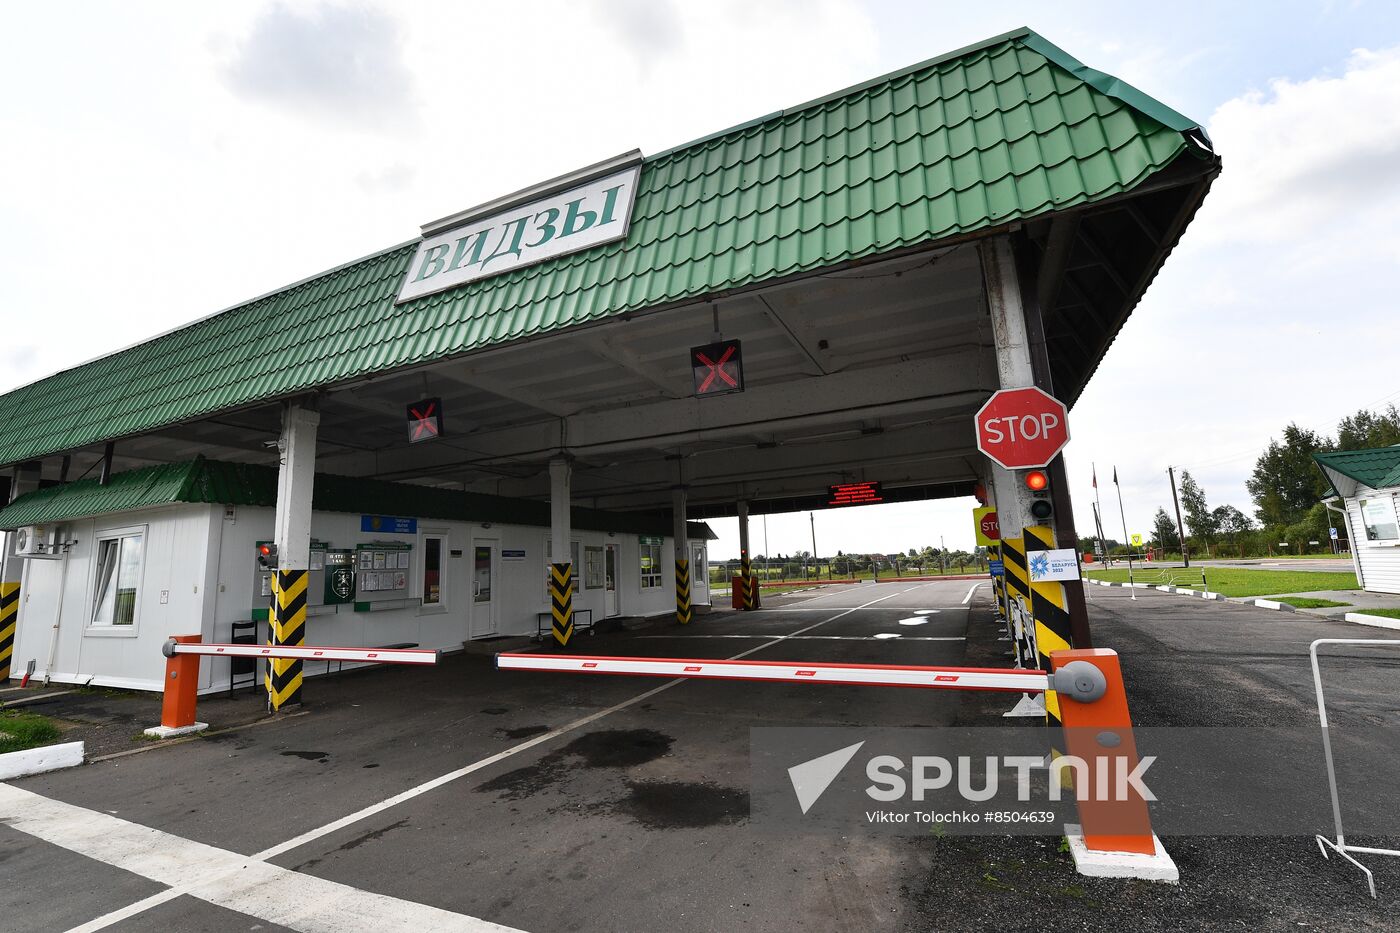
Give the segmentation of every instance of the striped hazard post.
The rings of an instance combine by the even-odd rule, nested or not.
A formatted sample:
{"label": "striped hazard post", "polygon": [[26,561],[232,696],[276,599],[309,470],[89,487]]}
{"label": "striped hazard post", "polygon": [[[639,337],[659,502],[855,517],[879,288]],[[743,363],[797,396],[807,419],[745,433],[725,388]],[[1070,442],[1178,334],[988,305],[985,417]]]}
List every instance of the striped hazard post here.
{"label": "striped hazard post", "polygon": [[1026,621],[1030,616],[1030,604],[1031,596],[1023,538],[1003,538],[1001,544],[1010,615],[1008,621],[1015,639],[1018,663],[1026,667],[1039,667],[1033,648],[1034,631]]}
{"label": "striped hazard post", "polygon": [[757,598],[758,588],[753,573],[751,561],[747,553],[742,554],[741,573],[743,590],[742,597],[743,610],[755,610],[758,604]]}
{"label": "striped hazard post", "polygon": [[[1063,585],[1058,582],[1030,582],[1030,609],[1034,622],[1036,655],[1036,666],[1043,670],[1050,670],[1050,657],[1055,652],[1072,649],[1068,605]],[[1055,549],[1054,530],[1047,526],[1028,526],[1023,529],[1024,553],[1028,565],[1037,559],[1036,553]],[[1051,725],[1060,725],[1062,721],[1058,698],[1053,690],[1047,692],[1044,699],[1047,719]]]}
{"label": "striped hazard post", "polygon": [[20,594],[20,582],[0,582],[0,685],[8,680],[10,676]]}
{"label": "striped hazard post", "polygon": [[685,559],[677,559],[675,563],[676,601],[676,617],[679,624],[687,624],[692,621],[693,615],[689,562]]}
{"label": "striped hazard post", "polygon": [[561,647],[568,645],[573,633],[573,618],[572,601],[574,588],[571,562],[550,563],[550,592],[553,636],[557,645]]}
{"label": "striped hazard post", "polygon": [[[1009,626],[1008,614],[1006,608],[1005,576],[1003,571],[1003,575],[992,575],[993,589],[998,617]],[[988,558],[992,561],[1003,560],[1000,542],[988,546]]]}
{"label": "striped hazard post", "polygon": [[[270,644],[275,647],[304,645],[306,627],[308,570],[278,570],[272,574],[272,609],[270,623]],[[270,709],[275,712],[302,702],[303,663],[302,659],[276,658],[269,661],[267,680]]]}

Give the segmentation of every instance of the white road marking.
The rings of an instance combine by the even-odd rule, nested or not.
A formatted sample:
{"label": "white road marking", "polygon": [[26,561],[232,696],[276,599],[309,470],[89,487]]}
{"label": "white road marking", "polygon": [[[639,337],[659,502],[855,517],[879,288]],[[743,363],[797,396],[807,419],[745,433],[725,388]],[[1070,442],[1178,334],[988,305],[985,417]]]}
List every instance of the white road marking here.
{"label": "white road marking", "polygon": [[[468,933],[510,933],[511,928],[436,907],[374,893],[271,865],[266,862],[46,797],[8,785],[0,784],[0,816],[8,826],[44,841],[170,887],[163,895],[166,901],[183,893],[246,915],[307,933],[446,930]],[[140,903],[153,907],[154,897]],[[77,929],[97,929],[89,924]]]}
{"label": "white road marking", "polygon": [[876,639],[893,639],[902,637],[899,633],[880,633],[873,636]]}
{"label": "white road marking", "polygon": [[37,702],[70,694],[76,692],[76,690],[63,690],[44,694],[5,701],[4,705],[8,708]]}
{"label": "white road marking", "polygon": [[915,610],[915,615],[922,615],[935,614],[941,611],[937,609],[921,609],[919,610]]}
{"label": "white road marking", "polygon": [[969,604],[972,597],[976,590],[980,587],[986,585],[986,581],[977,583],[970,587],[967,593],[961,602],[965,605]]}
{"label": "white road marking", "polygon": [[909,618],[898,620],[898,624],[905,626],[917,626],[927,624],[929,620],[927,618],[919,616],[915,616]]}

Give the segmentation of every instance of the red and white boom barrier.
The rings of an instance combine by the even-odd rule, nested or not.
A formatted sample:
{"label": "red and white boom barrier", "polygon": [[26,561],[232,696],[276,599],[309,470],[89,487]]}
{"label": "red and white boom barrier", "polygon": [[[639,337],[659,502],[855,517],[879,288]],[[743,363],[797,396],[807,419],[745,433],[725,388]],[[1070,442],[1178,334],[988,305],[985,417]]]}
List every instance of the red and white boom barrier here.
{"label": "red and white boom barrier", "polygon": [[525,653],[498,653],[495,660],[499,669],[598,674],[608,674],[868,686],[891,686],[1037,693],[1047,690],[1048,675],[1043,671],[988,668],[965,668],[856,664],[804,663],[731,660],[575,656]]}
{"label": "red and white boom barrier", "polygon": [[173,636],[162,645],[162,652],[167,659],[163,696],[161,725],[144,730],[146,735],[163,738],[203,731],[209,724],[195,721],[200,657],[207,656],[297,660],[344,661],[387,664],[418,665],[436,665],[440,657],[440,651],[423,649],[337,647],[325,646],[274,646],[270,645],[202,643],[199,635]]}
{"label": "red and white boom barrier", "polygon": [[1012,669],[761,661],[560,655],[544,653],[497,653],[497,669],[505,670],[825,684],[1040,693],[1053,690],[1058,697],[1067,755],[1085,763],[1084,786],[1077,795],[1081,825],[1065,827],[1079,872],[1104,877],[1133,877],[1176,882],[1178,870],[1152,831],[1146,803],[1132,785],[1114,794],[1112,759],[1118,759],[1118,775],[1135,770],[1139,762],[1117,653],[1107,649],[1077,649],[1051,653],[1051,671]]}

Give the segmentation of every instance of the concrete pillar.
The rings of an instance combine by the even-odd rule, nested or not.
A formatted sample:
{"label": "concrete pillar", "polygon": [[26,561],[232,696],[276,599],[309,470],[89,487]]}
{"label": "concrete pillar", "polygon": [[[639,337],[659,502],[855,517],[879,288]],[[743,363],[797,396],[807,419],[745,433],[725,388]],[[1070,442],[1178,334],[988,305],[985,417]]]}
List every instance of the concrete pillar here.
{"label": "concrete pillar", "polygon": [[[1010,242],[1005,235],[980,242],[980,253],[993,335],[1000,389],[1034,386],[1034,375],[1017,270]],[[1023,527],[1037,523],[1028,511],[1032,498],[1013,472],[988,461],[990,480],[988,489],[998,510],[998,519],[1004,534],[1016,536]]]}
{"label": "concrete pillar", "polygon": [[[278,446],[281,455],[274,527],[274,541],[277,551],[277,571],[273,574],[271,590],[270,643],[275,646],[299,646],[305,644],[311,521],[319,412],[302,403],[288,403],[283,411],[282,430]],[[300,705],[303,673],[301,660],[272,659],[266,677],[270,710],[276,712]]]}
{"label": "concrete pillar", "polygon": [[740,577],[745,591],[741,595],[741,605],[746,611],[757,608],[758,585],[752,571],[752,557],[750,549],[749,522],[749,505],[747,501],[742,500],[737,503],[736,511],[738,516],[741,559]]}
{"label": "concrete pillar", "polygon": [[571,484],[572,460],[566,457],[558,457],[550,461],[551,551],[550,593],[552,618],[552,632],[557,646],[565,647],[573,634],[572,611],[572,598],[574,590],[574,569],[571,562]]}
{"label": "concrete pillar", "polygon": [[672,491],[673,533],[676,594],[676,611],[677,621],[681,624],[687,624],[693,619],[693,611],[691,599],[692,588],[686,518],[687,510],[687,491],[685,485],[677,485]]}

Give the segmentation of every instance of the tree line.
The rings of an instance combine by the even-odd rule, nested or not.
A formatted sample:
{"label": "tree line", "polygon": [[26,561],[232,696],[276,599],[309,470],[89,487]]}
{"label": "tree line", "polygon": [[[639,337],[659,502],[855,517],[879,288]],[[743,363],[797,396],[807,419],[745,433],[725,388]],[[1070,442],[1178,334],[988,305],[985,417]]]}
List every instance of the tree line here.
{"label": "tree line", "polygon": [[[1195,553],[1211,553],[1223,546],[1227,554],[1243,556],[1261,555],[1283,549],[1295,553],[1330,550],[1330,527],[1337,527],[1340,539],[1346,539],[1346,525],[1331,516],[1322,501],[1330,492],[1329,484],[1313,459],[1313,453],[1373,448],[1400,444],[1400,413],[1394,404],[1382,411],[1361,410],[1339,421],[1335,438],[1290,422],[1257,459],[1246,485],[1255,507],[1252,518],[1230,504],[1210,507],[1205,491],[1186,469],[1181,472],[1180,502],[1188,549]],[[1152,539],[1158,548],[1180,551],[1176,522],[1165,507],[1159,507],[1153,520]]]}

